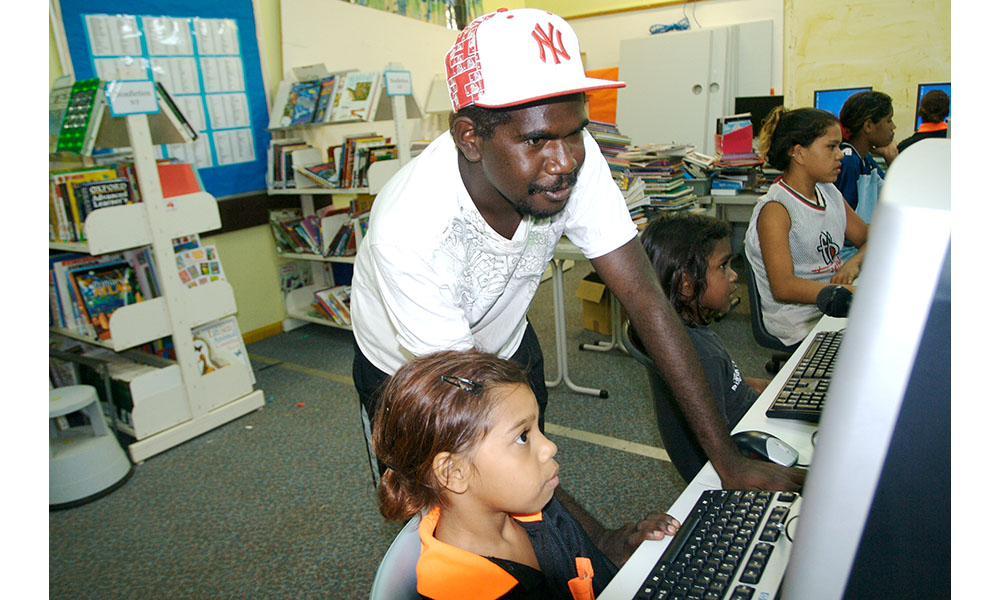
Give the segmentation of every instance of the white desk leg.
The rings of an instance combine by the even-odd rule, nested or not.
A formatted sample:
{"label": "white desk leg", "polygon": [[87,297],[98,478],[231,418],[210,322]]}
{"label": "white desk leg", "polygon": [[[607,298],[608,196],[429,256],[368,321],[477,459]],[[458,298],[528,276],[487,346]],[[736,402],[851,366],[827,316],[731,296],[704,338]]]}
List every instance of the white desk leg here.
{"label": "white desk leg", "polygon": [[622,342],[621,305],[615,296],[611,295],[610,303],[611,309],[611,339],[609,342],[601,341],[595,341],[593,344],[581,343],[578,349],[583,350],[605,352],[616,348],[625,353],[628,353]]}
{"label": "white desk leg", "polygon": [[553,300],[554,310],[558,377],[553,381],[546,381],[546,386],[552,388],[564,383],[573,392],[605,398],[609,396],[608,391],[599,389],[583,387],[576,384],[570,379],[568,368],[568,355],[565,316],[563,279],[563,259],[552,259]]}

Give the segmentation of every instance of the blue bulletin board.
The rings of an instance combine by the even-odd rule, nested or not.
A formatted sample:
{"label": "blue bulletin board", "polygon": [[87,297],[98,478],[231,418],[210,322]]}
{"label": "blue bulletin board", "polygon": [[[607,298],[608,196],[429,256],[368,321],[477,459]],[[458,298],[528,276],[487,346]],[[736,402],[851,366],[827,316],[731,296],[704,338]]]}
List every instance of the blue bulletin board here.
{"label": "blue bulletin board", "polygon": [[160,79],[198,135],[196,142],[158,146],[161,156],[170,156],[196,165],[206,190],[217,198],[266,189],[268,107],[258,45],[253,0],[129,0],[59,0],[59,5],[66,43],[75,79]]}

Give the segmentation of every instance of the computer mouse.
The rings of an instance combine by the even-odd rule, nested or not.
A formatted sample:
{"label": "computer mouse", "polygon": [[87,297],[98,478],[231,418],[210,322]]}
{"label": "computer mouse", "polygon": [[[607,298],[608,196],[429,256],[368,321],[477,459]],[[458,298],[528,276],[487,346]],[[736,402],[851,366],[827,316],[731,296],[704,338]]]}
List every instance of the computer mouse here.
{"label": "computer mouse", "polygon": [[788,467],[794,466],[798,459],[798,453],[795,449],[785,442],[773,435],[762,431],[743,431],[732,435],[733,440],[744,455],[751,458],[769,460],[777,464]]}

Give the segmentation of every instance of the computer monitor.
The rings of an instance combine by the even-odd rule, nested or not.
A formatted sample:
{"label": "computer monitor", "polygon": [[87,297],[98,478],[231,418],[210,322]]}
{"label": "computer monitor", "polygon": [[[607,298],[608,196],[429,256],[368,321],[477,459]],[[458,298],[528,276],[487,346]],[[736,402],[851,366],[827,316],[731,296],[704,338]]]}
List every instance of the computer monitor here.
{"label": "computer monitor", "polygon": [[872,86],[864,87],[818,90],[814,90],[814,107],[820,109],[830,112],[839,119],[841,109],[844,103],[848,98],[856,93],[868,91],[872,91]]}
{"label": "computer monitor", "polygon": [[949,81],[944,83],[929,83],[919,84],[918,87],[916,103],[916,113],[914,130],[918,129],[923,122],[919,114],[919,109],[920,103],[926,93],[932,90],[939,90],[944,92],[948,95],[949,101],[951,98],[951,85]]}
{"label": "computer monitor", "polygon": [[750,113],[752,126],[753,136],[757,137],[760,131],[763,122],[773,108],[783,105],[783,96],[779,95],[767,95],[769,96],[735,97],[734,114]]}
{"label": "computer monitor", "polygon": [[863,270],[853,301],[817,435],[815,451],[805,485],[799,518],[788,525],[794,542],[782,589],[784,599],[869,598],[947,598],[950,592],[950,462],[951,280],[950,139],[929,139],[900,154],[888,172],[870,228]]}

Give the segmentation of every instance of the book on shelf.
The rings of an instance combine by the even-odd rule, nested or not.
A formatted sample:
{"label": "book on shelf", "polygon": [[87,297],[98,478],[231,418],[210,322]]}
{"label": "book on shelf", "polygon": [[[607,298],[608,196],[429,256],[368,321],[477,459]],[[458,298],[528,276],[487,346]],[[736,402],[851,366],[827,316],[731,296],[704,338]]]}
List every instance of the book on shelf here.
{"label": "book on shelf", "polygon": [[89,324],[88,331],[92,331],[98,341],[103,341],[111,338],[109,321],[112,313],[118,308],[139,302],[144,299],[138,291],[138,284],[135,271],[129,264],[122,260],[100,265],[92,265],[70,270],[68,276],[75,286],[74,295],[80,307],[80,314],[86,318]]}
{"label": "book on shelf", "polygon": [[133,202],[132,190],[129,180],[125,178],[118,178],[102,181],[97,181],[81,183],[78,190],[81,198],[84,211],[84,218],[95,210],[109,207],[127,205]]}
{"label": "book on shelf", "polygon": [[340,176],[340,188],[353,188],[362,186],[359,178],[357,168],[360,163],[362,154],[366,153],[368,149],[379,146],[383,146],[389,143],[390,138],[373,133],[368,133],[349,136],[345,136],[341,153]]}
{"label": "book on shelf", "polygon": [[292,125],[312,122],[314,117],[319,99],[321,85],[319,81],[301,81],[292,84],[290,91],[290,97],[291,113],[289,121]]}
{"label": "book on shelf", "polygon": [[[127,265],[135,276],[128,279],[133,294],[140,300],[160,296],[151,249],[144,247],[120,252],[94,256],[72,253],[60,253],[50,256],[50,312],[52,316],[52,325],[98,340],[98,331],[91,320],[93,316],[88,309],[86,301],[89,292],[80,293],[81,272],[85,283],[93,284],[87,277],[92,270],[95,275]],[[111,289],[105,286],[96,296],[98,305],[102,295]],[[98,314],[97,318],[103,323],[110,317],[111,308],[102,321]],[[99,289],[91,285],[91,289]]]}
{"label": "book on shelf", "polygon": [[86,240],[83,226],[87,213],[79,190],[81,185],[88,182],[106,181],[118,178],[118,170],[108,167],[85,167],[83,168],[50,172],[50,218],[56,217],[54,232],[58,237],[56,241],[77,242]]}
{"label": "book on shelf", "polygon": [[325,313],[337,324],[343,326],[350,326],[351,322],[349,304],[350,306],[350,286],[345,285],[341,285],[315,291],[314,296]]}
{"label": "book on shelf", "polygon": [[166,116],[174,128],[179,132],[186,142],[194,141],[198,135],[161,82],[156,80],[155,85],[161,108],[161,112]]}
{"label": "book on shelf", "polygon": [[319,80],[319,92],[315,111],[312,120],[314,122],[325,122],[331,120],[333,103],[336,94],[339,76],[335,74],[331,74],[324,77]]}
{"label": "book on shelf", "polygon": [[213,281],[226,279],[216,247],[212,245],[183,250],[174,254],[179,278],[184,285],[191,288]]}
{"label": "book on shelf", "polygon": [[293,290],[312,285],[313,280],[312,271],[312,267],[308,262],[302,261],[290,261],[279,265],[279,279],[280,289],[283,295]]}
{"label": "book on shelf", "polygon": [[296,167],[297,171],[310,179],[319,186],[329,188],[337,188],[339,180],[338,164],[334,162],[327,162],[314,165]]}
{"label": "book on shelf", "polygon": [[251,375],[251,382],[255,382],[253,371],[237,321],[234,315],[193,328],[191,332],[202,375],[236,364],[245,365]]}
{"label": "book on shelf", "polygon": [[347,74],[344,79],[344,86],[339,95],[337,105],[334,112],[333,122],[360,121],[369,121],[379,94],[381,75],[380,71],[355,71]]}
{"label": "book on shelf", "polygon": [[55,148],[56,152],[66,152],[83,155],[90,154],[93,149],[101,119],[107,103],[100,78],[92,78],[73,82],[60,128]]}
{"label": "book on shelf", "polygon": [[735,188],[720,188],[712,187],[710,191],[710,195],[715,196],[736,196],[740,190]]}
{"label": "book on shelf", "polygon": [[285,164],[285,188],[314,187],[314,181],[310,178],[299,173],[299,166],[318,164],[322,159],[322,152],[320,149],[310,146],[302,148],[297,148],[287,153],[283,160]]}

